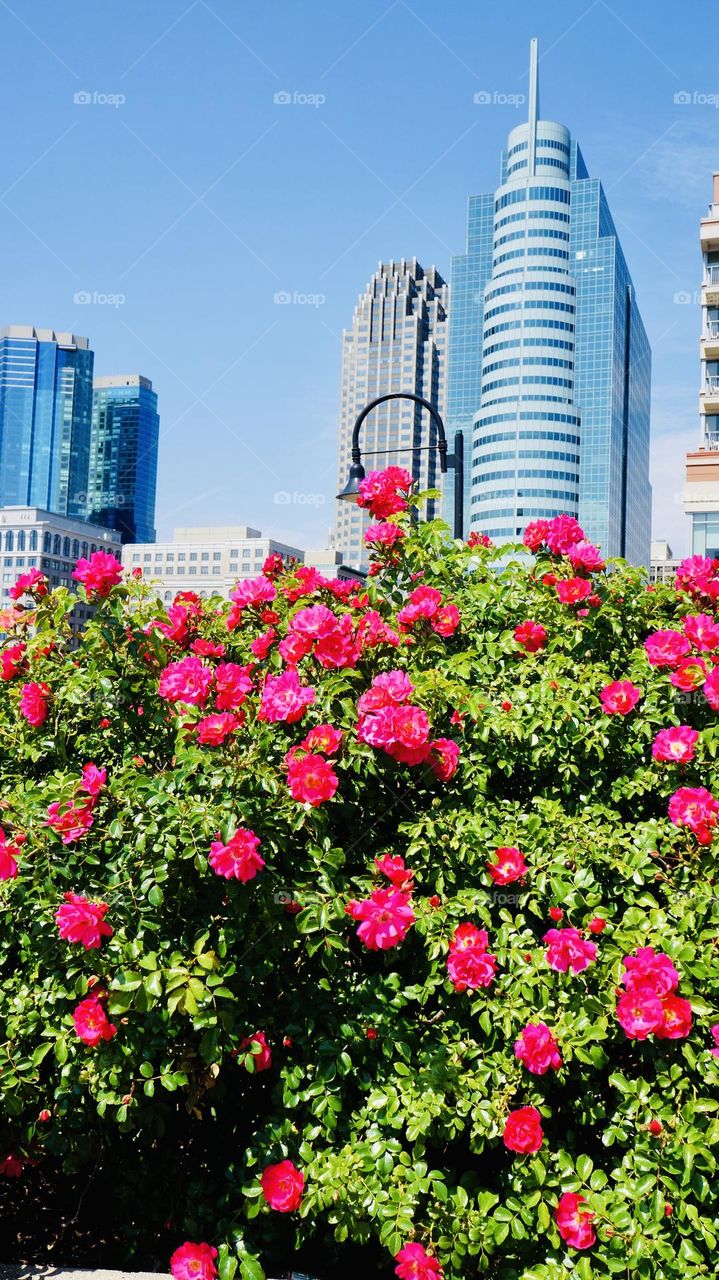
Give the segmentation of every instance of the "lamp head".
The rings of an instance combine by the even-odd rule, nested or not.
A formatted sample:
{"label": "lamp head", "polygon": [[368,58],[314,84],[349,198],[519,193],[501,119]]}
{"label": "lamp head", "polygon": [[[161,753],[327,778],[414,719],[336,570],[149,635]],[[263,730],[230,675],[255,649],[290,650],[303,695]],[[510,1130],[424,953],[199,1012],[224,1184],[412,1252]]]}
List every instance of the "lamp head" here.
{"label": "lamp head", "polygon": [[357,503],[360,493],[360,482],[365,479],[365,470],[361,462],[353,462],[350,468],[348,480],[345,486],[337,495],[337,499]]}

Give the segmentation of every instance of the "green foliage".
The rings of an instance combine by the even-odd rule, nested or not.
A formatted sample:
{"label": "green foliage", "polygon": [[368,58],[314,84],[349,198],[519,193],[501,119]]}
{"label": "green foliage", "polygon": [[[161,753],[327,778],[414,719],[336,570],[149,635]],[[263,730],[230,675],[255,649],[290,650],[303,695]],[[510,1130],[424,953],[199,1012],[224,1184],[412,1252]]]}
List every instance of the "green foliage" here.
{"label": "green foliage", "polygon": [[[451,639],[417,628],[409,645],[368,647],[354,668],[327,670],[305,656],[298,672],[318,693],[300,724],[259,722],[257,689],[247,698],[245,724],[221,747],[199,747],[192,734],[197,708],[178,710],[157,695],[160,670],[184,653],[150,624],[159,611],[149,589],[133,579],[113,589],[73,649],[65,624],[73,600],[60,590],[37,604],[28,638],[29,673],[0,687],[0,820],[7,835],[26,834],[17,879],[0,884],[0,1150],[25,1156],[24,1186],[48,1166],[59,1179],[100,1161],[114,1168],[120,1202],[144,1201],[148,1232],[172,1217],[175,1240],[205,1239],[219,1246],[221,1280],[257,1280],[303,1248],[343,1259],[366,1245],[367,1275],[393,1275],[392,1255],[414,1238],[440,1259],[446,1280],[482,1275],[504,1280],[713,1276],[718,1232],[719,1065],[708,1029],[719,1020],[719,913],[714,852],[668,822],[667,799],[682,784],[719,791],[717,719],[700,693],[680,703],[666,671],[649,666],[642,640],[692,610],[686,598],[663,586],[648,592],[640,572],[618,562],[594,580],[602,605],[585,613],[561,604],[542,576],[553,564],[445,543],[440,524],[416,526],[396,560],[368,584],[366,603],[392,625],[415,573],[459,607],[462,625]],[[357,701],[376,673],[405,668],[437,736],[457,739],[462,753],[456,777],[441,783],[427,767],[408,767],[357,740]],[[623,957],[644,945],[670,955],[693,1010],[693,1032],[683,1040],[628,1040],[614,1013]],[[401,853],[415,874],[415,924],[400,947],[375,953],[365,949],[343,907],[378,886],[374,857]],[[314,809],[291,799],[284,758],[313,724],[343,729],[336,798]],[[576,976],[550,970],[542,942],[552,905],[580,930],[597,914],[607,920],[595,964]],[[499,963],[494,985],[457,994],[446,976],[447,944],[463,920],[485,928]],[[48,804],[70,797],[88,760],[108,769],[89,834],[66,846],[46,823]],[[114,935],[93,951],[60,939],[54,917],[67,890],[107,904]],[[217,877],[207,862],[211,843],[242,825],[258,833],[266,868],[247,884]],[[224,661],[253,662],[250,644],[265,628],[258,610],[246,609],[241,627],[228,632],[226,604],[203,600],[195,634],[227,646]],[[527,1022],[540,1019],[553,1028],[565,1063],[558,1072],[532,1076],[514,1057],[514,1041]],[[597,1244],[585,1255],[562,1243],[553,1216],[560,1194],[578,1190],[596,1215]],[[306,1193],[296,1214],[275,1214],[260,1195],[259,1173],[287,1157],[304,1170]],[[117,1036],[91,1049],[76,1036],[71,1013],[91,989],[105,995]],[[529,1104],[540,1110],[546,1140],[535,1155],[512,1154],[501,1141],[507,1112]],[[658,730],[681,722],[702,730],[695,759],[684,768],[654,762],[650,747]],[[290,571],[278,581],[276,629],[281,637],[295,611],[320,600],[358,619],[363,608],[322,591],[290,601],[283,590],[299,585]],[[485,865],[495,848],[518,845],[531,869],[523,882],[493,887]],[[598,692],[614,679],[631,679],[644,693],[628,716],[603,714]],[[49,718],[33,729],[18,711],[23,678],[46,683],[51,691]],[[514,627],[528,618],[545,625],[547,649],[526,655],[513,640]],[[261,1029],[272,1049],[272,1067],[260,1072],[241,1041]],[[282,669],[275,647],[256,671]]]}

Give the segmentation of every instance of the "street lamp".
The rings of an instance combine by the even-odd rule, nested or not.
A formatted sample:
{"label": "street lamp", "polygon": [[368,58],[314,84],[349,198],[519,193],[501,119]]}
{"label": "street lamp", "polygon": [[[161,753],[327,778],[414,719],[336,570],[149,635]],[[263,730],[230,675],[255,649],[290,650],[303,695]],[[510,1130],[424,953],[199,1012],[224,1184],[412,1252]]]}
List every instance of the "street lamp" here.
{"label": "street lamp", "polygon": [[[437,443],[422,447],[428,450],[437,450],[439,454],[440,472],[445,475],[450,466],[455,472],[454,495],[454,537],[463,539],[464,507],[464,459],[463,434],[460,430],[455,433],[453,454],[448,454],[448,446],[443,421],[435,407],[427,400],[413,393],[405,392],[391,392],[380,396],[370,401],[357,416],[353,429],[351,452],[351,464],[347,484],[337,495],[337,499],[357,503],[360,492],[360,484],[365,475],[359,443],[360,428],[368,414],[381,403],[396,399],[405,399],[413,401],[428,411],[437,428],[438,438]],[[397,453],[405,450],[394,449],[379,451],[383,453]]]}

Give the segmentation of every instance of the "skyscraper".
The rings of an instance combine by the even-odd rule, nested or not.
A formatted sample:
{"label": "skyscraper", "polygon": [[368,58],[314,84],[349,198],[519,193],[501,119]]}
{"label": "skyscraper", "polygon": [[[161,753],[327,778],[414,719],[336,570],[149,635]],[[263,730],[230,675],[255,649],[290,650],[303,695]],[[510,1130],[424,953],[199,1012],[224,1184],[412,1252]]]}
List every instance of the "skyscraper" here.
{"label": "skyscraper", "polygon": [[159,424],[157,397],[150,380],[138,374],[97,377],[94,382],[87,518],[108,528],[115,528],[121,533],[123,542],[155,542],[154,526]]}
{"label": "skyscraper", "polygon": [[685,508],[692,521],[691,544],[692,553],[719,559],[719,172],[713,176],[713,200],[706,217],[700,222],[700,239],[703,261],[701,300],[701,322],[700,353],[701,371],[700,394],[701,443],[699,449],[686,455],[686,487],[684,495]]}
{"label": "skyscraper", "polygon": [[[381,263],[355,307],[352,328],[343,332],[342,370],[338,472],[339,489],[344,487],[349,472],[352,428],[359,412],[372,398],[390,391],[407,391],[424,397],[443,415],[445,397],[448,287],[434,266],[425,271],[416,259]],[[436,441],[436,429],[427,412],[411,401],[394,400],[378,406],[364,422],[360,444],[367,471],[395,464],[409,470],[422,488],[439,486],[437,452],[426,447]],[[351,503],[337,502],[335,545],[349,565],[359,565],[367,560],[362,534],[370,521],[366,513]]]}
{"label": "skyscraper", "polygon": [[70,517],[84,517],[88,474],[92,405],[93,354],[87,338],[65,332],[15,325],[0,330],[0,505],[35,506]]}
{"label": "skyscraper", "polygon": [[528,120],[511,131],[501,162],[500,185],[495,192],[470,198],[466,252],[453,260],[447,403],[447,435],[460,428],[471,443],[465,499],[468,527],[486,532],[498,542],[518,540],[528,522],[566,512],[577,516],[588,538],[601,544],[606,555],[623,555],[637,564],[650,562],[651,491],[648,477],[649,455],[651,354],[630,276],[600,181],[589,177],[579,147],[565,126],[540,118],[536,40],[531,45]]}

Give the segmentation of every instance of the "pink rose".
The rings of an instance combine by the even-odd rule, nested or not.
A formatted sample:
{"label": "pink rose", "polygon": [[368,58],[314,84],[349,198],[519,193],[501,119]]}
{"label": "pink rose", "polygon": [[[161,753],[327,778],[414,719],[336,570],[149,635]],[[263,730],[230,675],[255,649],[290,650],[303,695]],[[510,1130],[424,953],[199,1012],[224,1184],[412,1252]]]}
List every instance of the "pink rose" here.
{"label": "pink rose", "polygon": [[557,1042],[548,1026],[541,1022],[527,1024],[514,1044],[515,1057],[524,1064],[532,1074],[544,1075],[550,1069],[557,1069],[563,1065]]}
{"label": "pink rose", "polygon": [[596,1233],[591,1225],[596,1215],[588,1209],[580,1208],[586,1201],[585,1197],[578,1193],[564,1192],[560,1198],[554,1216],[560,1236],[572,1248],[579,1250],[591,1248],[596,1243]]}
{"label": "pink rose", "polygon": [[576,928],[567,927],[559,929],[550,929],[544,936],[543,940],[547,945],[546,959],[550,967],[556,971],[563,972],[571,971],[575,975],[587,968],[596,959],[597,945],[584,939]]}
{"label": "pink rose", "polygon": [[533,552],[537,552],[546,540],[549,529],[549,522],[545,519],[532,522],[526,526],[522,540],[525,546]]}
{"label": "pink rose", "polygon": [[684,618],[684,632],[695,648],[701,651],[712,652],[719,648],[719,625],[712,616],[703,613],[695,615],[690,615]]}
{"label": "pink rose", "polygon": [[570,579],[561,579],[556,582],[555,588],[558,599],[563,604],[572,605],[587,599],[592,593],[592,585],[586,578],[574,577]]}
{"label": "pink rose", "polygon": [[496,861],[488,861],[487,866],[491,879],[496,885],[507,885],[521,879],[529,870],[523,855],[517,847],[499,847],[496,851]]}
{"label": "pink rose", "polygon": [[217,1256],[217,1249],[205,1243],[197,1244],[186,1242],[173,1253],[170,1262],[171,1274],[174,1280],[214,1280],[218,1273],[215,1264]]}
{"label": "pink rose", "polygon": [[296,671],[290,670],[277,677],[267,676],[262,693],[261,704],[257,715],[257,719],[272,722],[281,722],[294,723],[302,718],[307,707],[314,702],[316,695],[315,688],[301,685]]}
{"label": "pink rose", "polygon": [[494,980],[497,962],[496,957],[487,951],[489,940],[486,931],[478,928],[469,921],[458,926],[450,943],[447,965],[448,975],[456,991],[472,990],[489,987]]}
{"label": "pink rose", "polygon": [[222,843],[219,834],[211,845],[209,857],[209,864],[217,875],[228,879],[233,878],[245,883],[254,878],[265,865],[264,859],[259,853],[260,840],[251,829],[238,828],[226,845]]}
{"label": "pink rose", "polygon": [[[240,1041],[239,1050],[245,1053],[245,1065],[250,1072],[258,1073],[270,1068],[272,1061],[271,1051],[264,1032],[258,1031]],[[259,1051],[254,1051],[256,1046]]]}
{"label": "pink rose", "polygon": [[360,922],[357,932],[359,939],[371,950],[387,950],[401,943],[414,923],[416,918],[410,903],[410,893],[393,888],[389,889],[375,889],[368,898],[360,901],[350,899],[344,912]]}
{"label": "pink rose", "polygon": [[87,559],[79,559],[72,577],[83,585],[89,597],[96,595],[100,598],[108,597],[112,587],[121,581],[123,569],[121,564],[111,553],[96,551]]}
{"label": "pink rose", "polygon": [[546,536],[546,541],[550,551],[554,555],[566,555],[574,545],[584,540],[584,534],[576,519],[568,515],[560,515],[552,519],[549,524]]}
{"label": "pink rose", "polygon": [[104,921],[109,906],[103,902],[90,902],[86,897],[67,891],[64,896],[64,903],[59,908],[55,917],[60,937],[72,943],[80,943],[87,949],[96,949],[100,947],[103,937],[113,936],[113,928]]}
{"label": "pink rose", "polygon": [[23,684],[20,703],[20,712],[27,722],[34,727],[39,727],[47,720],[48,710],[48,701],[51,695],[49,687],[44,683],[31,682]]}
{"label": "pink rose", "polygon": [[701,845],[711,845],[719,811],[719,803],[706,788],[683,787],[678,789],[670,798],[668,811],[670,820],[678,827],[686,827],[692,831]]}
{"label": "pink rose", "polygon": [[534,653],[543,649],[547,642],[547,631],[542,625],[531,620],[527,620],[516,627],[513,634],[515,642],[529,653]]}
{"label": "pink rose", "polygon": [[413,482],[410,473],[401,467],[392,466],[380,471],[370,472],[360,483],[358,506],[369,509],[370,515],[376,520],[381,520],[407,509],[407,498]]}
{"label": "pink rose", "polygon": [[195,726],[196,739],[199,744],[213,746],[221,745],[243,722],[241,717],[243,713],[239,716],[229,712],[220,712],[200,719]]}
{"label": "pink rose", "polygon": [[681,658],[690,652],[691,646],[688,639],[680,632],[670,629],[656,631],[645,640],[644,645],[650,664],[660,667],[675,667]]}
{"label": "pink rose", "polygon": [[300,1205],[305,1182],[304,1175],[289,1159],[276,1164],[267,1166],[262,1173],[260,1181],[263,1196],[272,1209],[282,1213],[295,1211]]}
{"label": "pink rose", "polygon": [[117,1028],[109,1022],[103,1005],[96,996],[91,995],[78,1004],[73,1013],[73,1020],[76,1033],[83,1042],[92,1047],[96,1046],[102,1041],[108,1041],[116,1035]]}
{"label": "pink rose", "polygon": [[229,662],[219,663],[215,670],[215,680],[216,710],[221,711],[234,711],[244,703],[248,694],[252,688],[251,667]]}
{"label": "pink rose", "polygon": [[683,765],[688,763],[694,758],[696,745],[699,735],[697,731],[688,726],[682,725],[659,731],[653,743],[652,754],[657,761]]}
{"label": "pink rose", "polygon": [[412,1242],[403,1246],[395,1256],[396,1266],[395,1273],[399,1280],[441,1280],[443,1273],[442,1268],[435,1258],[428,1254],[420,1244]]}
{"label": "pink rose", "polygon": [[504,1144],[510,1150],[523,1154],[534,1153],[540,1149],[544,1138],[539,1111],[530,1105],[510,1112],[506,1120],[503,1135]]}
{"label": "pink rose", "polygon": [[318,754],[309,754],[301,758],[293,758],[288,765],[287,780],[292,799],[317,807],[332,798],[336,792],[339,784],[337,776],[331,763]]}
{"label": "pink rose", "polygon": [[212,669],[204,665],[200,657],[193,655],[167,665],[161,675],[158,687],[159,696],[171,702],[180,702],[191,705],[203,706],[207,700],[214,678]]}
{"label": "pink rose", "polygon": [[642,690],[627,680],[613,681],[599,692],[604,714],[618,714],[624,716],[630,713],[642,696]]}

